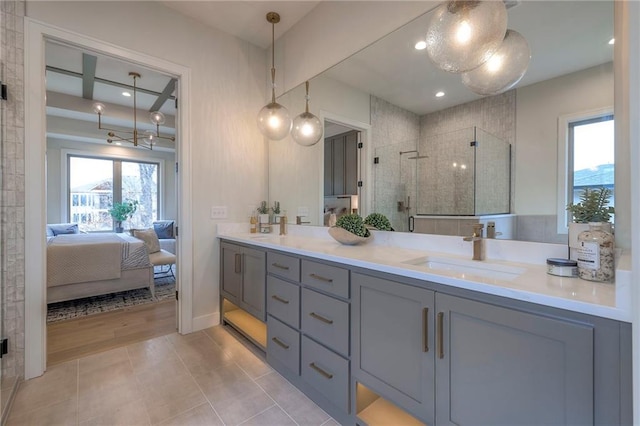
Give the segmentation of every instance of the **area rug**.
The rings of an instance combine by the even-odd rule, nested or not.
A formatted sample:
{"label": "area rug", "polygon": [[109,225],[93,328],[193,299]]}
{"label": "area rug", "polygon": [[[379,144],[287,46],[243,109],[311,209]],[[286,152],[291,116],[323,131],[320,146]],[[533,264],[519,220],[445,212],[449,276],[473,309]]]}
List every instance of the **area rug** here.
{"label": "area rug", "polygon": [[120,309],[144,304],[153,303],[171,298],[175,298],[175,278],[170,276],[155,279],[155,291],[156,299],[152,299],[149,288],[144,288],[79,299],[48,304],[47,311],[47,323],[52,323],[100,313],[112,311]]}

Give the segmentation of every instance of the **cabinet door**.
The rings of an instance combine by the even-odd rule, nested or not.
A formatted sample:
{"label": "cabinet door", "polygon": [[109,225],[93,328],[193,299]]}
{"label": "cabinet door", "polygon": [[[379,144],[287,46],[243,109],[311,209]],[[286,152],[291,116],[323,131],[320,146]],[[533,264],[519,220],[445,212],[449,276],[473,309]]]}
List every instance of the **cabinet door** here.
{"label": "cabinet door", "polygon": [[266,259],[265,252],[247,248],[243,248],[243,274],[241,307],[262,321],[266,321],[265,303],[266,283]]}
{"label": "cabinet door", "polygon": [[326,138],[324,144],[324,196],[329,196],[334,194],[333,181],[333,146],[332,139]]}
{"label": "cabinet door", "polygon": [[433,318],[434,292],[427,290],[352,272],[352,329],[353,373],[356,379],[427,423],[433,425],[434,413],[434,349]]}
{"label": "cabinet door", "polygon": [[332,195],[340,195],[345,194],[345,139],[342,135],[337,137],[333,138],[333,167],[332,171],[333,175],[333,191]]}
{"label": "cabinet door", "polygon": [[358,132],[353,131],[345,135],[345,163],[344,167],[345,169],[344,190],[343,194],[357,194],[358,168],[358,150],[357,146]]}
{"label": "cabinet door", "polygon": [[521,312],[438,293],[436,297],[437,317],[436,331],[439,344],[436,350],[436,425],[468,425],[489,424],[494,425],[593,424],[593,329],[588,326]]}
{"label": "cabinet door", "polygon": [[221,244],[222,258],[222,281],[221,285],[222,289],[222,294],[234,303],[239,304],[241,299],[242,283],[242,254],[238,246],[223,243]]}

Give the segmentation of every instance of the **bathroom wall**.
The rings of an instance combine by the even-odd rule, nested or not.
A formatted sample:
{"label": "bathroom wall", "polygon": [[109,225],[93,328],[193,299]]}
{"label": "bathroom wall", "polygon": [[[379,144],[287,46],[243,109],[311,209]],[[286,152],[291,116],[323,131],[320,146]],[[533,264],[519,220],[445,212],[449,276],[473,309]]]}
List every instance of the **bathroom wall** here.
{"label": "bathroom wall", "polygon": [[1,386],[3,412],[16,378],[22,375],[24,363],[24,333],[25,255],[24,236],[25,226],[24,217],[25,189],[24,152],[24,84],[23,79],[24,63],[23,40],[23,19],[25,12],[25,2],[21,0],[2,0],[0,4],[0,68],[1,72],[0,79],[8,87],[8,100],[2,101],[3,105],[1,148],[2,185],[0,211],[2,224],[0,237],[1,253],[1,275],[2,295],[1,306],[3,328],[1,337],[9,339],[9,353],[3,356],[1,363]]}

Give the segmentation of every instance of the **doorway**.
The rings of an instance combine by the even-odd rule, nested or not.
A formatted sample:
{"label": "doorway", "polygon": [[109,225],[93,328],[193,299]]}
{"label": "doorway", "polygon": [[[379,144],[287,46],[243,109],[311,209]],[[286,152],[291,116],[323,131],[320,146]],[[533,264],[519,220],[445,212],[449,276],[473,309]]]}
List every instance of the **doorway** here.
{"label": "doorway", "polygon": [[176,242],[176,255],[178,260],[177,279],[181,286],[179,300],[177,305],[178,329],[179,333],[188,333],[192,330],[191,317],[192,265],[188,262],[180,262],[180,259],[191,259],[191,248],[183,242],[191,239],[192,231],[188,211],[192,194],[190,186],[190,146],[187,119],[189,112],[189,88],[190,72],[188,68],[137,52],[88,38],[27,19],[25,23],[25,38],[28,46],[25,50],[26,99],[25,127],[27,139],[31,141],[25,150],[25,162],[30,178],[26,184],[25,220],[26,262],[29,266],[25,275],[27,286],[25,290],[25,380],[41,375],[46,368],[46,247],[42,237],[47,221],[46,191],[47,181],[45,170],[46,157],[45,74],[45,43],[49,40],[68,44],[84,51],[115,58],[135,65],[167,74],[176,79],[176,89],[179,96],[176,118],[177,139],[181,141],[176,147],[175,167],[172,163],[170,169],[177,167],[180,172],[176,178],[176,219],[180,226],[180,237]]}

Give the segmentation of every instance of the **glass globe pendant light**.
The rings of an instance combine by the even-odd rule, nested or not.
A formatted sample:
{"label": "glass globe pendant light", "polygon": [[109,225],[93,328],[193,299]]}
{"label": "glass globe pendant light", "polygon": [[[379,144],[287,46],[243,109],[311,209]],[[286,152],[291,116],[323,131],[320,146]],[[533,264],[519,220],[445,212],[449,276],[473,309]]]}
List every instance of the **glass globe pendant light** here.
{"label": "glass globe pendant light", "polygon": [[295,142],[303,146],[311,146],[319,142],[323,134],[323,125],[317,116],[309,112],[309,82],[305,81],[306,91],[306,107],[304,112],[295,117],[293,121],[293,127],[291,131],[291,135]]}
{"label": "glass globe pendant light", "polygon": [[271,102],[261,109],[257,117],[257,122],[260,132],[266,137],[273,140],[281,140],[289,134],[292,126],[292,122],[289,113],[285,107],[276,102],[275,91],[275,68],[274,64],[275,60],[275,41],[274,32],[275,24],[280,22],[280,15],[275,12],[269,12],[266,16],[267,21],[272,24],[272,66],[271,70],[272,96]]}
{"label": "glass globe pendant light", "polygon": [[469,1],[451,0],[438,7],[429,24],[426,37],[426,50],[431,60],[441,69],[449,72],[460,73],[472,70],[487,61],[499,48],[505,36],[507,28],[507,10],[503,1],[483,1],[473,0]]}
{"label": "glass globe pendant light", "polygon": [[493,95],[504,92],[517,84],[524,75],[528,67],[531,55],[530,49],[526,40],[523,36],[516,31],[509,29],[506,34],[503,43],[496,53],[486,62],[479,67],[473,70],[462,74],[462,81],[464,85],[474,92],[481,95]]}

